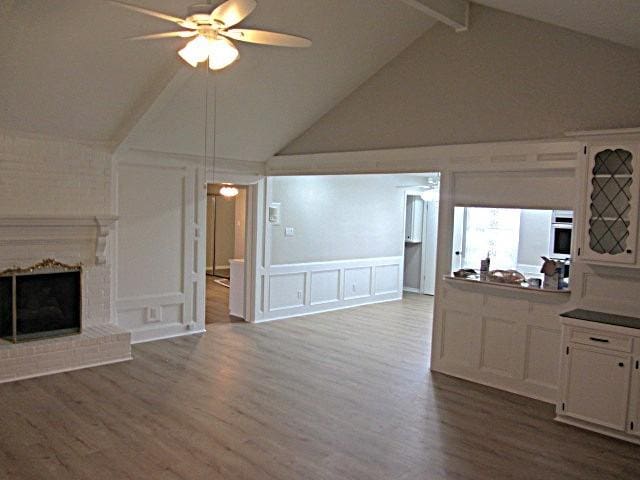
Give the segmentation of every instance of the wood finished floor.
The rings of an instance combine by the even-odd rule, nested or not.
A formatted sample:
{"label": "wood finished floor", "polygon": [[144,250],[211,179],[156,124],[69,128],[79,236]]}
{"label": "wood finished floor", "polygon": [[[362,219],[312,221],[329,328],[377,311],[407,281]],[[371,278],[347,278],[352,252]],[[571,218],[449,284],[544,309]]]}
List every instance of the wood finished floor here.
{"label": "wood finished floor", "polygon": [[430,372],[428,362],[431,298],[410,294],[401,302],[394,302],[262,324],[212,324],[207,334],[137,345],[131,362],[0,385],[0,479],[146,479],[163,480],[186,479],[402,479],[640,479],[639,447],[553,422],[553,406]]}
{"label": "wood finished floor", "polygon": [[244,322],[242,319],[229,315],[229,289],[215,282],[217,277],[207,276],[206,279],[207,284],[206,295],[206,304],[205,323],[210,324],[217,323]]}

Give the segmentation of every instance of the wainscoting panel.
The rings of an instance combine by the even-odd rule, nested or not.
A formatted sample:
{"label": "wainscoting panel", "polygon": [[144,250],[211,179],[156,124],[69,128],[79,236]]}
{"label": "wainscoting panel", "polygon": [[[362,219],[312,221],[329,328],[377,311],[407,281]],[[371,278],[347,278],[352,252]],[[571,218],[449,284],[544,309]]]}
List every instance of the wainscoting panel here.
{"label": "wainscoting panel", "polygon": [[271,266],[267,275],[269,290],[268,301],[262,317],[256,321],[264,321],[302,315],[372,303],[400,299],[402,295],[402,256],[323,262],[317,262]]}
{"label": "wainscoting panel", "polygon": [[481,355],[480,369],[499,375],[508,376],[513,376],[513,372],[511,368],[513,366],[512,357],[513,357],[512,348],[515,338],[515,321],[497,318],[486,317],[482,319],[483,332],[482,330]]}
{"label": "wainscoting panel", "polygon": [[561,336],[558,330],[533,325],[529,325],[528,332],[525,371],[525,381],[529,382],[533,384],[552,389],[557,387],[559,379],[560,351],[558,347],[561,343]]}
{"label": "wainscoting panel", "polygon": [[432,358],[432,370],[444,373],[545,401],[554,403],[557,395],[560,346],[560,326],[558,314],[568,309],[569,295],[554,293],[536,293],[479,285],[472,285],[454,280],[445,280],[441,291],[444,298],[434,318],[434,354]]}
{"label": "wainscoting panel", "polygon": [[361,298],[371,296],[372,275],[373,267],[360,267],[358,268],[349,268],[345,269],[344,296],[345,300]]}
{"label": "wainscoting panel", "polygon": [[300,273],[290,273],[270,276],[269,293],[270,291],[269,302],[270,310],[273,311],[304,306],[304,297],[306,277],[306,272]]}
{"label": "wainscoting panel", "polygon": [[399,265],[382,265],[375,267],[375,281],[374,290],[376,295],[397,293],[401,273]]}
{"label": "wainscoting panel", "polygon": [[439,357],[445,364],[457,365],[465,367],[471,367],[475,364],[474,345],[474,319],[470,318],[466,313],[453,310],[449,310],[443,313],[441,326],[442,338],[439,351],[440,353]]}
{"label": "wainscoting panel", "polygon": [[340,301],[340,282],[341,272],[339,268],[331,270],[311,272],[311,292],[310,305],[316,305]]}

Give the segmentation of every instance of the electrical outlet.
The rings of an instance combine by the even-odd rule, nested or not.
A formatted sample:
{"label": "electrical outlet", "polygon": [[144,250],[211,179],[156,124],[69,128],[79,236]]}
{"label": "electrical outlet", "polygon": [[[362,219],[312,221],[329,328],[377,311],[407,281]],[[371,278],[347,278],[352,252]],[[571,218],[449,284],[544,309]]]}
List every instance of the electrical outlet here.
{"label": "electrical outlet", "polygon": [[298,299],[302,299],[302,292],[303,291],[299,290],[298,289],[297,294]]}
{"label": "electrical outlet", "polygon": [[287,237],[291,237],[295,236],[295,229],[292,227],[285,227],[285,236]]}
{"label": "electrical outlet", "polygon": [[355,293],[356,291],[356,285],[354,282],[352,285],[352,292]]}
{"label": "electrical outlet", "polygon": [[146,310],[146,322],[149,323],[156,323],[161,321],[160,314],[160,313],[157,307],[147,307]]}

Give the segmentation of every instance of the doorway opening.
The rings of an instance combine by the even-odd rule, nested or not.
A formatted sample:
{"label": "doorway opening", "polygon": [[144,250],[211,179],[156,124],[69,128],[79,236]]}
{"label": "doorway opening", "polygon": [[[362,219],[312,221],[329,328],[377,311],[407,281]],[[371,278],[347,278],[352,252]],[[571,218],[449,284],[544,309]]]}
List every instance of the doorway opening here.
{"label": "doorway opening", "polygon": [[[390,315],[398,320],[394,327],[400,328],[404,321],[418,332],[429,335],[433,313],[433,285],[435,281],[439,179],[438,173],[277,176],[265,178],[261,186],[264,190],[257,198],[262,199],[260,231],[256,232],[256,262],[261,268],[255,275],[254,304],[257,322],[276,320],[369,305],[370,314]],[[406,209],[408,194],[416,194],[420,202],[430,204],[422,212],[427,214],[427,220],[420,223],[420,230],[428,227],[428,234],[423,233],[425,246],[420,251],[417,277],[425,279],[416,283],[415,291],[404,289]]]}
{"label": "doorway opening", "polygon": [[243,186],[234,186],[235,191],[227,192],[229,185],[216,183],[207,185],[206,246],[206,295],[205,324],[240,322],[244,320],[244,267],[246,232],[247,189]]}

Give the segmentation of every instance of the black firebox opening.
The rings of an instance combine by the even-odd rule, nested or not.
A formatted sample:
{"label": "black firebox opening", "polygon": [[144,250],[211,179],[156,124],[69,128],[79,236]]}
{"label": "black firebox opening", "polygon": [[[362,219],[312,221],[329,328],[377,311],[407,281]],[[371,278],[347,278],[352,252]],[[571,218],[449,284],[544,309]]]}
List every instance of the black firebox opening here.
{"label": "black firebox opening", "polygon": [[[26,275],[15,276],[16,328],[15,334],[18,341],[75,333],[80,331],[81,317],[81,280],[79,271]],[[4,338],[13,339],[13,302],[12,279],[4,277],[0,283],[0,332]]]}

